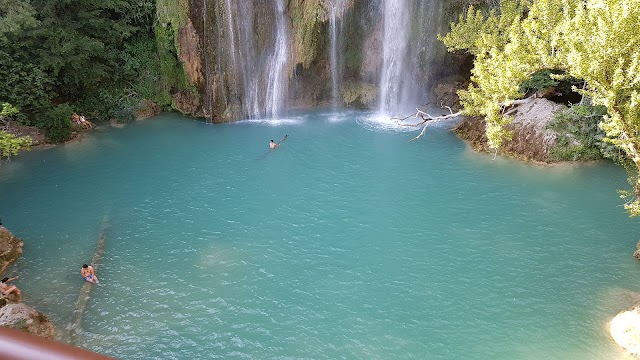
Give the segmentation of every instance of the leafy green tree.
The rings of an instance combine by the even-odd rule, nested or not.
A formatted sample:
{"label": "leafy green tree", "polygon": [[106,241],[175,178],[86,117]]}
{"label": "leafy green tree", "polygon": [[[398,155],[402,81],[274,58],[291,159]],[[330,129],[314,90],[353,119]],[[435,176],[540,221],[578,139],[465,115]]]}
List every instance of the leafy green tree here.
{"label": "leafy green tree", "polygon": [[9,118],[19,113],[19,110],[14,106],[9,103],[2,103],[2,107],[0,111],[0,120],[4,120],[5,118]]}
{"label": "leafy green tree", "polygon": [[0,40],[6,41],[6,35],[19,32],[26,28],[29,28],[37,25],[37,21],[34,16],[35,12],[31,5],[28,2],[20,0],[0,0]]}
{"label": "leafy green tree", "polygon": [[9,160],[11,156],[17,155],[20,149],[29,148],[31,144],[31,138],[28,136],[20,137],[10,134],[5,131],[0,131],[0,160],[5,159]]}
{"label": "leafy green tree", "polygon": [[521,100],[524,95],[520,87],[532,74],[547,69],[563,71],[566,75],[585,80],[585,88],[576,90],[592,99],[594,105],[603,105],[608,111],[599,126],[606,132],[606,140],[621,148],[634,163],[636,172],[633,176],[634,190],[626,208],[632,216],[640,215],[640,177],[636,174],[640,167],[640,26],[640,0],[586,0],[577,2],[569,0],[537,0],[530,2],[514,0],[503,0],[500,12],[492,12],[487,15],[472,8],[453,25],[451,32],[441,38],[450,50],[466,50],[475,55],[470,88],[459,93],[465,114],[484,116],[487,122],[487,136],[491,147],[498,148],[510,135],[504,128],[512,119],[505,115],[505,109]]}
{"label": "leafy green tree", "polygon": [[[31,144],[31,138],[27,136],[22,137],[18,137],[3,130],[0,133],[0,163],[5,158],[8,160],[12,156],[16,156],[21,148],[29,148]],[[7,120],[19,113],[18,109],[8,103],[3,103],[0,112],[0,125],[4,125]]]}
{"label": "leafy green tree", "polygon": [[[0,102],[7,101],[17,106],[22,110],[16,119],[28,125],[48,123],[42,120],[54,104],[72,103],[85,113],[92,113],[94,118],[108,118],[118,112],[119,107],[138,102],[147,96],[155,96],[167,103],[166,89],[161,88],[162,83],[154,34],[155,0],[137,0],[133,1],[111,0],[94,1],[90,0],[0,0]],[[105,92],[112,94],[117,99],[106,104],[102,102]],[[136,95],[132,101],[120,101],[132,93]]]}
{"label": "leafy green tree", "polygon": [[[570,34],[562,51],[562,57],[573,76],[584,79],[587,85],[583,93],[593,99],[594,104],[605,106],[608,111],[600,125],[607,135],[607,141],[623,149],[636,166],[636,170],[640,170],[640,0],[616,0],[598,1],[592,0],[576,8],[573,16],[562,23],[559,29],[565,33]],[[633,179],[634,189],[625,207],[632,216],[640,216],[640,178],[636,172]]]}

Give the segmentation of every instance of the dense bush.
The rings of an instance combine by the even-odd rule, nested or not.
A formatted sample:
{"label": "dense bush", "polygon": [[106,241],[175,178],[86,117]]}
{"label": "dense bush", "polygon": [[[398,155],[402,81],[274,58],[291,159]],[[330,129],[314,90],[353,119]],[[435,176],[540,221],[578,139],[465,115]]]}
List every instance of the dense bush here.
{"label": "dense bush", "polygon": [[71,117],[74,112],[73,108],[68,104],[61,104],[48,111],[38,124],[39,127],[45,130],[45,135],[47,139],[53,142],[62,142],[70,139],[72,134],[72,128]]}
{"label": "dense bush", "polygon": [[557,75],[563,72],[556,70],[544,69],[546,70],[539,71],[533,74],[530,78],[523,82],[520,86],[520,92],[525,93],[534,92],[542,90],[549,88],[554,88],[559,84],[559,80],[552,78],[552,73]]}
{"label": "dense bush", "polygon": [[599,124],[607,112],[605,108],[601,106],[594,106],[590,104],[584,105],[575,105],[560,112],[556,113],[549,127],[558,133],[557,146],[550,151],[550,155],[552,159],[560,161],[593,160],[604,158],[608,158],[622,165],[628,165],[629,160],[620,149],[605,140],[606,137],[604,131],[600,129]]}

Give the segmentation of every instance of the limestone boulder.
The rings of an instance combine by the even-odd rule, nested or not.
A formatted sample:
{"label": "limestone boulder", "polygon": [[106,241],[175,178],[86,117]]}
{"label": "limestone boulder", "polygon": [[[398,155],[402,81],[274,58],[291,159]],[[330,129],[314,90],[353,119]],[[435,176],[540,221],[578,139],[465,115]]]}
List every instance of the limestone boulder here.
{"label": "limestone boulder", "polygon": [[636,248],[633,254],[633,255],[636,259],[640,260],[640,241],[636,244]]}
{"label": "limestone boulder", "polygon": [[8,327],[20,330],[35,335],[47,338],[53,338],[55,334],[55,328],[46,316],[32,308],[22,303],[8,303],[0,308],[0,326]]}
{"label": "limestone boulder", "polygon": [[630,310],[621,312],[617,316],[613,318],[610,324],[610,333],[615,342],[623,348],[630,354],[636,357],[640,357],[640,303],[633,306]]}
{"label": "limestone boulder", "polygon": [[[539,162],[550,162],[549,151],[556,145],[557,133],[547,128],[553,118],[554,114],[567,107],[544,98],[535,98],[510,110],[513,120],[506,128],[514,134],[511,139],[503,143],[499,151],[524,160]],[[484,119],[476,117],[468,117],[454,130],[461,138],[470,141],[473,148],[480,151],[488,151],[489,147],[485,132],[486,126]]]}
{"label": "limestone boulder", "polygon": [[548,162],[548,151],[556,145],[557,133],[547,128],[555,113],[567,107],[544,98],[536,98],[529,102],[518,106],[513,114],[514,118],[511,124],[506,127],[513,132],[513,138],[503,145],[505,151],[516,154],[528,160],[544,162]]}

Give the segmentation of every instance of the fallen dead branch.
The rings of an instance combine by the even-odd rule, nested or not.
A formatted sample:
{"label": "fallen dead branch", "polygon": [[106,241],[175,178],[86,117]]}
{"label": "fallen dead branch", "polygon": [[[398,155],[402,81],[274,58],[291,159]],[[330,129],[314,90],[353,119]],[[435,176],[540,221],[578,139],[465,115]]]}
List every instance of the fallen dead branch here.
{"label": "fallen dead branch", "polygon": [[[449,109],[449,114],[437,116],[433,116],[423,111],[416,109],[416,113],[402,118],[392,117],[391,120],[396,120],[400,126],[409,126],[416,127],[423,126],[423,127],[419,135],[408,141],[411,142],[416,141],[424,135],[429,124],[441,121],[447,119],[455,117],[461,115],[462,111],[454,113],[451,108],[447,106],[442,107]],[[423,120],[414,124],[402,124],[403,121],[410,118],[420,118]]]}

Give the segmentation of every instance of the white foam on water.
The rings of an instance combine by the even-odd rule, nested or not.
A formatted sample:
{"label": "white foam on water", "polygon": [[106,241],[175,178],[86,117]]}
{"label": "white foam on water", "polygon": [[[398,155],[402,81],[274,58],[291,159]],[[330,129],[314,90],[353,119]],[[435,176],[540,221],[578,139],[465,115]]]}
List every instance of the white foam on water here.
{"label": "white foam on water", "polygon": [[344,112],[339,112],[341,113],[332,113],[327,115],[327,120],[331,123],[337,123],[345,121],[353,118],[353,116],[349,114]]}
{"label": "white foam on water", "polygon": [[253,119],[243,120],[233,123],[236,124],[257,124],[271,126],[276,127],[280,126],[295,125],[300,125],[304,123],[304,120],[300,118],[284,118],[280,119]]}
{"label": "white foam on water", "polygon": [[357,118],[356,121],[366,129],[374,131],[409,132],[418,131],[422,128],[419,126],[411,126],[411,124],[415,124],[415,122],[407,121],[400,121],[386,114],[380,113],[372,113],[367,116]]}

